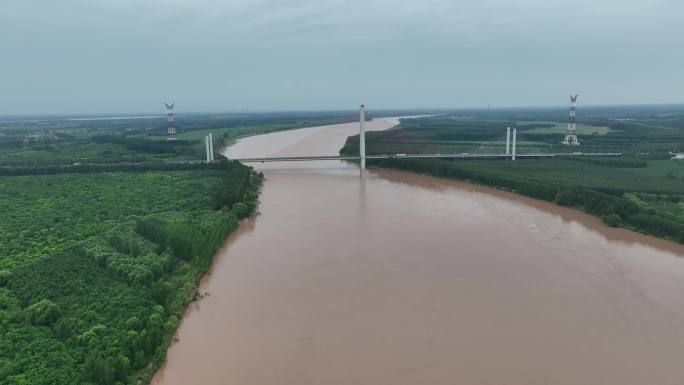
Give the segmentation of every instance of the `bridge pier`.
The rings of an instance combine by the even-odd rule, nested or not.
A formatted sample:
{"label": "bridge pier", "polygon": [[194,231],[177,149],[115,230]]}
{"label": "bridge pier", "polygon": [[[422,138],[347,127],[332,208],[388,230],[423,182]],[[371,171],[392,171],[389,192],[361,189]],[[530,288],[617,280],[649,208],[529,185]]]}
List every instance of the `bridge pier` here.
{"label": "bridge pier", "polygon": [[209,142],[210,162],[214,162],[214,154],[213,141],[213,137],[212,133],[210,133],[208,134]]}
{"label": "bridge pier", "polygon": [[509,155],[510,153],[510,142],[511,128],[509,127],[507,127],[506,136],[506,155]]}
{"label": "bridge pier", "polygon": [[362,104],[360,107],[360,134],[359,138],[360,142],[360,166],[361,170],[365,170],[366,166],[366,160],[365,137],[365,106]]}
{"label": "bridge pier", "polygon": [[517,137],[517,128],[514,127],[513,130],[512,149],[512,153],[511,160],[515,161],[516,159],[516,155]]}
{"label": "bridge pier", "polygon": [[205,136],[205,147],[206,159],[206,163],[211,163],[215,160],[214,158],[213,141],[213,137],[212,133],[209,133],[209,134]]}
{"label": "bridge pier", "polygon": [[206,162],[208,163],[212,162],[211,161],[210,155],[211,157],[210,151],[209,136],[205,136],[205,148],[206,158]]}

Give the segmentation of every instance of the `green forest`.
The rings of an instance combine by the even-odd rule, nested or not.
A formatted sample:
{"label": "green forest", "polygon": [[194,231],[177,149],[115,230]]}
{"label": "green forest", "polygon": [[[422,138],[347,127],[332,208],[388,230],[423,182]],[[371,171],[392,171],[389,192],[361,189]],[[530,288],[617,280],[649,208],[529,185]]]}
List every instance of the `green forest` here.
{"label": "green forest", "polygon": [[166,348],[187,304],[195,297],[198,280],[210,265],[214,254],[228,234],[237,228],[239,220],[255,211],[261,176],[242,164],[225,160],[214,164],[174,165],[151,167],[120,166],[110,170],[69,170],[68,174],[39,169],[21,171],[32,175],[0,176],[0,284],[0,384],[131,384],[147,381],[165,358]]}

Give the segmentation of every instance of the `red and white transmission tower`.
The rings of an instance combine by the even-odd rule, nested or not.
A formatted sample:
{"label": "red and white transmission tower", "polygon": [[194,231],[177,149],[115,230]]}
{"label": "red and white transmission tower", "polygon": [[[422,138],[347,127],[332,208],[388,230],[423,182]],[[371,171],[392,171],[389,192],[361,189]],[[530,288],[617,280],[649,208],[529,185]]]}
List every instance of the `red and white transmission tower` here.
{"label": "red and white transmission tower", "polygon": [[167,110],[168,123],[167,128],[168,137],[167,140],[176,140],[176,130],[174,122],[174,112],[175,102],[174,102],[170,104],[164,103],[164,104]]}
{"label": "red and white transmission tower", "polygon": [[562,144],[572,146],[576,146],[580,145],[577,137],[576,130],[576,102],[579,95],[570,95],[570,112],[568,126],[564,139]]}

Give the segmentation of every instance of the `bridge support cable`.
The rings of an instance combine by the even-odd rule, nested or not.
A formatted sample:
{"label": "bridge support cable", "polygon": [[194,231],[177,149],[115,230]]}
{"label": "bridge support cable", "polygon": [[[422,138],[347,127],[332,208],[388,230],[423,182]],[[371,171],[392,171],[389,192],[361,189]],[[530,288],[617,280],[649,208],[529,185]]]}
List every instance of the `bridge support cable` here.
{"label": "bridge support cable", "polygon": [[510,132],[511,134],[510,127],[508,127],[506,133],[502,133],[491,139],[477,143],[474,146],[470,144],[471,147],[466,147],[460,150],[464,153],[462,154],[479,155],[492,155],[496,154],[503,155],[510,155]]}
{"label": "bridge support cable", "polygon": [[197,141],[197,142],[190,145],[184,146],[181,153],[180,152],[176,158],[176,162],[203,162],[205,159],[206,150],[205,152],[205,142],[201,141]]}

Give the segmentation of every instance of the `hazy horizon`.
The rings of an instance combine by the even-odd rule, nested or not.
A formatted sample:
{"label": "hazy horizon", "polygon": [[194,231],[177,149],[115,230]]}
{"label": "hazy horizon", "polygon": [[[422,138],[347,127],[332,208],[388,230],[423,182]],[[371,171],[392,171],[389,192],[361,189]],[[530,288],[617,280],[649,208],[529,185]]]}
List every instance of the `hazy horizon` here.
{"label": "hazy horizon", "polygon": [[116,1],[57,0],[41,4],[11,0],[0,11],[0,43],[4,49],[0,74],[0,116],[150,113],[163,110],[162,101],[176,101],[180,112],[241,112],[350,110],[362,102],[377,110],[390,109],[513,108],[565,105],[568,93],[580,93],[579,105],[680,104],[684,101],[684,52],[677,48],[684,33],[684,3],[673,0],[580,0],[570,3],[551,3],[545,0],[483,0],[475,4],[463,1],[429,0],[420,3],[398,4],[385,0],[368,1],[237,0],[228,2],[214,0]]}
{"label": "hazy horizon", "polygon": [[[14,118],[31,118],[35,117],[52,118],[78,118],[82,117],[86,120],[111,117],[137,119],[144,119],[158,117],[166,117],[166,111],[163,107],[156,111],[133,111],[111,112],[106,111],[84,112],[44,113],[10,114],[0,114],[0,118],[7,120]],[[447,108],[441,107],[423,107],[419,109],[403,108],[375,108],[366,105],[366,111],[371,112],[417,112],[421,111],[430,112],[461,112],[490,110],[495,111],[520,110],[566,110],[568,105],[557,105],[521,106],[490,106],[462,107]],[[263,114],[333,113],[356,112],[357,108],[353,106],[349,108],[330,109],[288,110],[262,110],[224,111],[220,110],[208,111],[191,110],[187,111],[177,108],[175,114],[176,118],[181,118],[185,115],[205,115],[225,114],[238,116],[240,114],[254,115]],[[633,103],[631,104],[606,104],[584,105],[579,106],[580,111],[584,109],[590,110],[595,109],[610,108],[639,107],[679,107],[684,108],[684,103]]]}

